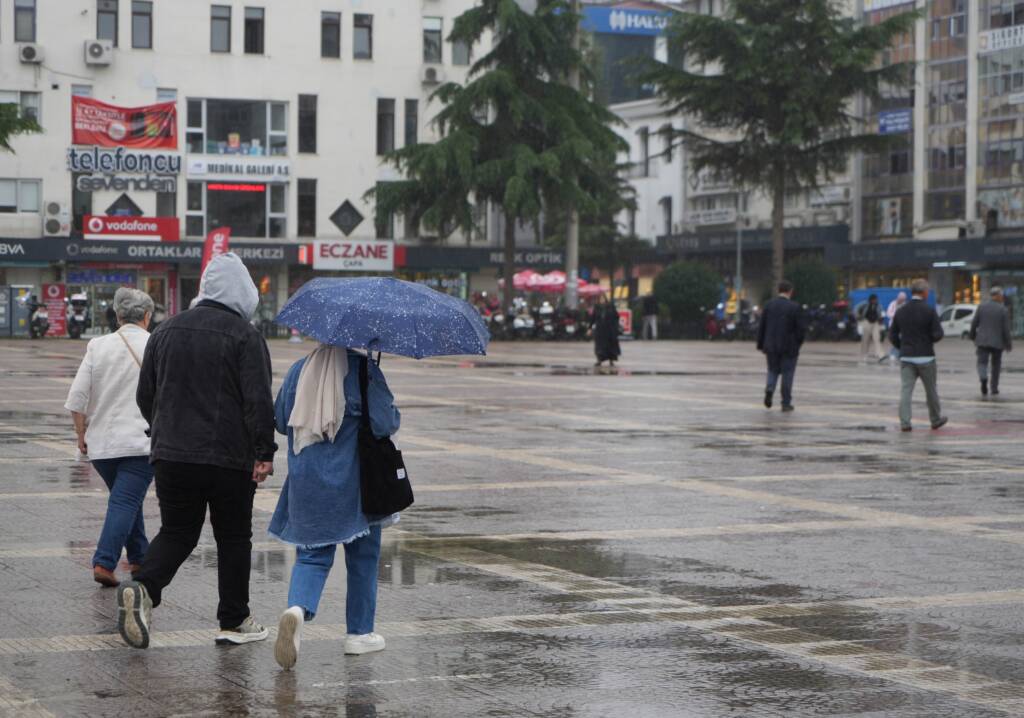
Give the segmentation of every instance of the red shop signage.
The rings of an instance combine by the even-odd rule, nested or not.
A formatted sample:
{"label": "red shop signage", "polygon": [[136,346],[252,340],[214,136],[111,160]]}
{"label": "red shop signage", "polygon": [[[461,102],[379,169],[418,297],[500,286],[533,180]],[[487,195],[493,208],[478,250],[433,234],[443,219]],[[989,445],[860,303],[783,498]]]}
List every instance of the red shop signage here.
{"label": "red shop signage", "polygon": [[83,235],[84,239],[101,240],[166,241],[180,241],[180,224],[177,217],[100,216],[86,215],[83,224]]}
{"label": "red shop signage", "polygon": [[43,295],[42,300],[47,309],[49,324],[48,336],[63,336],[67,332],[65,299],[66,295],[66,288],[64,284],[58,283],[42,284]]}
{"label": "red shop signage", "polygon": [[131,108],[126,108],[110,105],[90,98],[75,96],[72,100],[72,144],[106,147],[130,147],[148,149],[177,149],[177,135],[176,102],[170,102]]}

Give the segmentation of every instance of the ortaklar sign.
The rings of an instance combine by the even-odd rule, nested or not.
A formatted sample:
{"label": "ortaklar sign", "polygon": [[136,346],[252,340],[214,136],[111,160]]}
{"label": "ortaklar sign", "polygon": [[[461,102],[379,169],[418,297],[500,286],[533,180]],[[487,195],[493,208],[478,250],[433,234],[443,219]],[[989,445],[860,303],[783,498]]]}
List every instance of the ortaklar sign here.
{"label": "ortaklar sign", "polygon": [[180,237],[180,223],[176,217],[134,217],[85,215],[83,226],[83,237],[88,240],[124,240],[147,241],[178,241]]}
{"label": "ortaklar sign", "polygon": [[394,243],[389,241],[367,240],[318,240],[313,243],[313,269],[318,270],[332,270],[370,272],[389,272],[394,270],[395,260]]}

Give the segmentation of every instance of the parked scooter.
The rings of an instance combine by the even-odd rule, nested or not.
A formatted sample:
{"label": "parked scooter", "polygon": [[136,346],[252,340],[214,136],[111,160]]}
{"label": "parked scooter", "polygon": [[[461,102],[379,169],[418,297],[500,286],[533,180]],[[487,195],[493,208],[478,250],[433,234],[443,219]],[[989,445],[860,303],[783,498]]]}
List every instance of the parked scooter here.
{"label": "parked scooter", "polygon": [[536,321],[530,312],[528,304],[524,299],[518,297],[513,300],[512,316],[512,336],[516,339],[530,339],[534,337],[536,329]]}
{"label": "parked scooter", "polygon": [[555,339],[557,334],[556,313],[554,308],[549,301],[545,300],[538,309],[536,319],[538,330],[538,336],[544,339],[551,340]]}
{"label": "parked scooter", "polygon": [[26,301],[26,305],[28,309],[30,317],[29,330],[30,338],[35,339],[43,337],[46,335],[49,329],[49,317],[48,310],[45,304],[41,303],[35,295],[30,295]]}
{"label": "parked scooter", "polygon": [[73,339],[79,339],[85,331],[91,325],[88,308],[88,298],[86,294],[82,293],[70,296],[69,305],[67,311],[67,328],[68,336]]}

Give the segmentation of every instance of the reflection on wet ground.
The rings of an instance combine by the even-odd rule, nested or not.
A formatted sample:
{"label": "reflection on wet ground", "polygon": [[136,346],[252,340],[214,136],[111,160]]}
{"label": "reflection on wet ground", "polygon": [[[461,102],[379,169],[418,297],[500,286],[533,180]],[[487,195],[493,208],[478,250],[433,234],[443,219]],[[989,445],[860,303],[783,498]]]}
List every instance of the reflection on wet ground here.
{"label": "reflection on wet ground", "polygon": [[[1024,392],[1008,380],[1000,403],[977,397],[969,345],[940,345],[940,390],[952,420],[948,430],[901,435],[895,422],[896,368],[857,363],[855,345],[811,345],[801,360],[793,416],[761,408],[761,360],[749,344],[632,343],[614,376],[595,376],[587,344],[496,345],[490,358],[415,362],[389,358],[383,367],[404,414],[399,437],[418,492],[417,503],[386,536],[380,563],[378,629],[389,640],[386,652],[364,657],[343,657],[345,572],[340,560],[306,636],[297,672],[278,671],[268,643],[223,650],[211,644],[216,610],[217,552],[209,526],[154,615],[154,648],[144,653],[126,649],[113,634],[112,595],[92,583],[88,565],[103,521],[107,489],[88,465],[78,462],[62,401],[85,344],[0,342],[0,592],[0,715],[555,716],[817,716],[978,717],[1024,715],[1024,558],[1024,489],[1017,445]],[[271,626],[285,605],[294,552],[265,534],[287,468],[280,455],[275,476],[257,492],[251,587],[253,613]],[[272,344],[277,380],[304,347]],[[155,499],[145,504],[148,532],[160,525]]]}

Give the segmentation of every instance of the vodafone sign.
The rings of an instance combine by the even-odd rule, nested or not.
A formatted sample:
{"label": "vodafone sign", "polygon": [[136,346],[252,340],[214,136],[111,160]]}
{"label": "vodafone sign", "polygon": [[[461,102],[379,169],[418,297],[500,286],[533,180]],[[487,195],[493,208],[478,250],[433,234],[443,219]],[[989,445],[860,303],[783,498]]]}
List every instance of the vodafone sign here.
{"label": "vodafone sign", "polygon": [[341,240],[318,240],[313,243],[313,269],[318,270],[330,270],[380,272],[389,272],[394,270],[394,243],[390,241],[364,240]]}
{"label": "vodafone sign", "polygon": [[86,215],[83,224],[83,235],[84,239],[99,240],[167,241],[180,241],[180,226],[177,217],[135,217]]}

